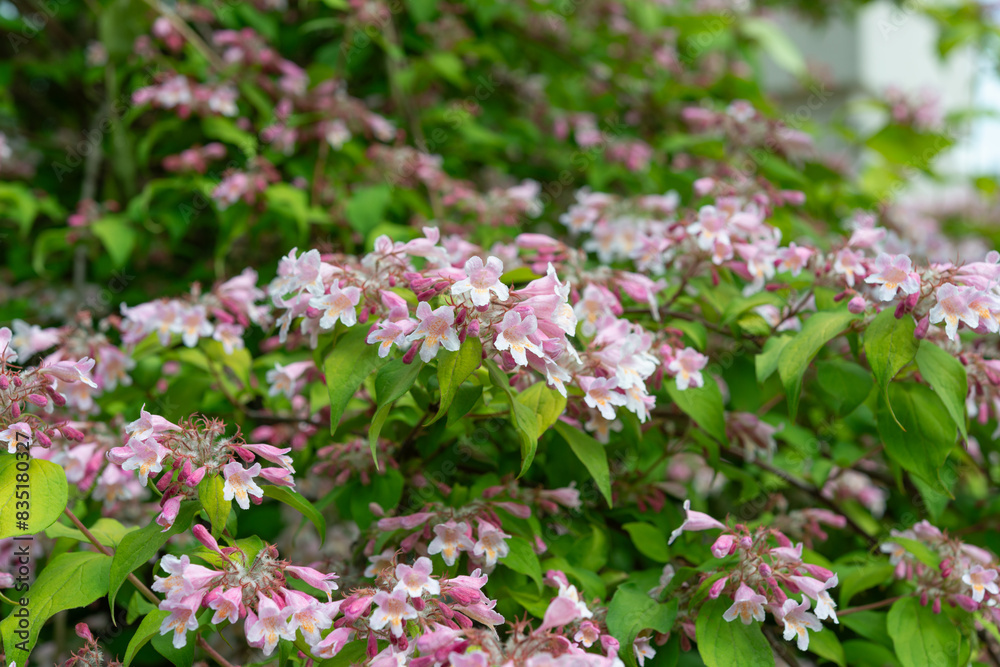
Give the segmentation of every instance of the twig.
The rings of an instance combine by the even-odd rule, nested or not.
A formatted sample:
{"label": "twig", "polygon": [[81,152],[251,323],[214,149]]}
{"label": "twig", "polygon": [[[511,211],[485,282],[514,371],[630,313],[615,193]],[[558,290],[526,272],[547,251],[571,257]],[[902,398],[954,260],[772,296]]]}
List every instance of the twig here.
{"label": "twig", "polygon": [[[78,529],[83,533],[90,543],[105,555],[110,557],[114,554],[105,546],[99,542],[86,526],[75,515],[68,507],[63,511]],[[131,572],[126,578],[151,602],[158,607],[162,600]],[[222,656],[199,635],[198,640],[199,646],[222,667],[236,667]]]}
{"label": "twig", "polygon": [[900,595],[891,598],[868,604],[848,608],[837,612],[838,617],[840,617],[862,611],[870,610],[890,605],[896,601],[905,597],[910,597],[907,595]]}

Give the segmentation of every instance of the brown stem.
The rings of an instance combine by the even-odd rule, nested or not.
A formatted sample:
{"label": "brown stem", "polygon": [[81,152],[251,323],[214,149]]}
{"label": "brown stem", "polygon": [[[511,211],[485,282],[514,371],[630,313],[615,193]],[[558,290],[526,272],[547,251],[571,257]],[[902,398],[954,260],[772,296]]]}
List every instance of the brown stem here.
{"label": "brown stem", "polygon": [[838,617],[840,617],[857,612],[880,608],[891,604],[898,600],[910,596],[905,595],[901,595],[872,603],[858,606],[845,609],[837,612]]}
{"label": "brown stem", "polygon": [[[84,524],[76,516],[68,507],[63,510],[73,523],[100,552],[109,557],[114,555],[107,547],[100,543]],[[127,578],[149,601],[158,607],[161,602],[160,598],[131,572]],[[199,646],[222,667],[236,667],[222,656],[206,642],[200,635],[198,641]]]}

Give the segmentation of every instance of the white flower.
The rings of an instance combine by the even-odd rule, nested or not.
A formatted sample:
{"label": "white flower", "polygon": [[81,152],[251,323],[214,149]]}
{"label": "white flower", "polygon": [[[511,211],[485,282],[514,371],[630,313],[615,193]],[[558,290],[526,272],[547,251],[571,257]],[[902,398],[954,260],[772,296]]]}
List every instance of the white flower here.
{"label": "white flower", "polygon": [[473,256],[465,264],[466,278],[453,284],[451,290],[453,295],[460,295],[469,293],[473,304],[477,306],[485,306],[489,304],[491,291],[497,296],[500,301],[506,301],[509,296],[509,290],[500,280],[503,270],[503,263],[499,258],[491,256],[487,260],[485,264],[479,256]]}

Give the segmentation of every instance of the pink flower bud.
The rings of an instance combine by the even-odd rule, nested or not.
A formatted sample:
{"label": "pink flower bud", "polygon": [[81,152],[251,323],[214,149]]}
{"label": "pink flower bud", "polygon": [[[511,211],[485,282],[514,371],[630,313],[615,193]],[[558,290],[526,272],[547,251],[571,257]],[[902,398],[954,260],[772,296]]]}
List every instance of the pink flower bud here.
{"label": "pink flower bud", "polygon": [[0,377],[0,390],[4,390],[8,389],[10,383],[8,378],[5,374]]}
{"label": "pink flower bud", "polygon": [[719,597],[726,585],[729,580],[725,577],[724,577],[714,582],[709,590],[708,597],[712,599],[715,599]]}
{"label": "pink flower bud", "polygon": [[548,585],[558,588],[559,587],[568,587],[569,585],[568,579],[562,571],[556,570],[548,570],[545,574],[543,581]]}
{"label": "pink flower bud", "polygon": [[84,640],[89,642],[93,642],[94,638],[87,624],[82,622],[77,624],[74,629],[77,636]]}
{"label": "pink flower bud", "polygon": [[952,596],[955,602],[965,610],[969,612],[973,612],[978,610],[980,605],[970,597],[960,594],[956,594]]}
{"label": "pink flower bud", "polygon": [[21,411],[19,405],[17,401],[13,401],[10,406],[10,411],[13,419],[17,419],[21,416]]}
{"label": "pink flower bud", "polygon": [[858,295],[851,299],[848,304],[848,311],[854,314],[860,314],[864,312],[866,308],[866,302],[863,296]]}
{"label": "pink flower bud", "polygon": [[713,555],[717,558],[723,558],[734,552],[735,548],[735,537],[732,535],[724,534],[717,539],[711,548]]}
{"label": "pink flower bud", "polygon": [[27,400],[32,403],[40,407],[47,406],[48,400],[44,395],[36,394],[32,393],[27,396]]}
{"label": "pink flower bud", "polygon": [[915,329],[914,334],[915,338],[919,339],[923,339],[926,335],[929,328],[929,316],[925,316],[919,320]]}

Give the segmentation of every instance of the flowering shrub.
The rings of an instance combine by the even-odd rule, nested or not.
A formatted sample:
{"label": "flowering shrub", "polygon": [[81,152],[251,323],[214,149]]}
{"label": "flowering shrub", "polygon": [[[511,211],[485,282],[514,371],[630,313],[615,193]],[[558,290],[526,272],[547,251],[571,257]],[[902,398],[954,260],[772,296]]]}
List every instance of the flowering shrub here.
{"label": "flowering shrub", "polygon": [[[439,2],[435,0],[211,3],[99,0],[22,15],[24,3],[0,3],[0,20],[12,51],[0,97],[0,214],[4,258],[0,350],[0,630],[4,665],[217,665],[483,667],[833,664],[925,666],[1000,664],[1000,539],[996,530],[1000,391],[1000,256],[995,246],[996,183],[986,177],[957,185],[962,195],[930,204],[904,190],[952,143],[957,126],[932,97],[889,89],[872,102],[881,124],[864,136],[812,112],[839,103],[782,36],[767,8],[744,2]],[[764,55],[795,74],[811,101],[784,116],[761,89],[758,69]],[[942,26],[941,52],[995,34],[977,3],[945,16],[918,6]],[[783,3],[821,19],[858,3]],[[861,159],[855,164],[819,149],[834,135]]]}

